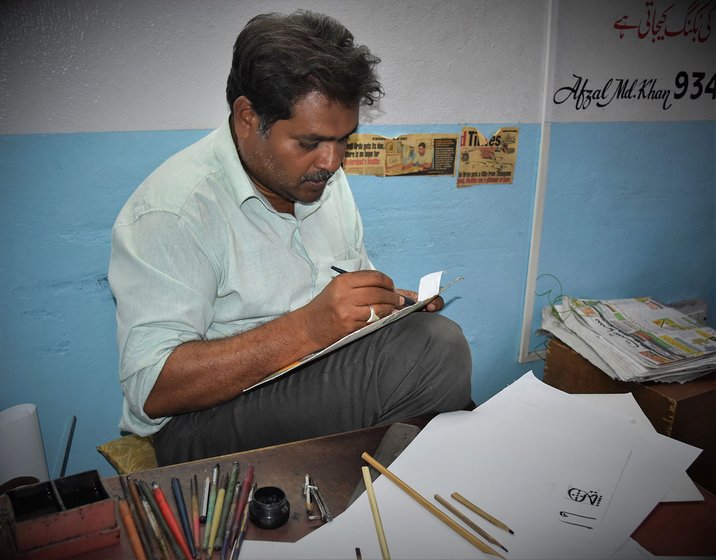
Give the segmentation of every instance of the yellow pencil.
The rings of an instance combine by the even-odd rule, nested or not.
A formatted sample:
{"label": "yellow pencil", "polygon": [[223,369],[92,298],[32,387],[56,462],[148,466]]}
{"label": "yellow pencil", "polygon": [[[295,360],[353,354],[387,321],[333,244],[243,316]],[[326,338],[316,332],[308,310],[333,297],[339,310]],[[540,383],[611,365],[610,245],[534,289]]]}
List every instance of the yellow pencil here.
{"label": "yellow pencil", "polygon": [[207,514],[201,550],[208,551],[209,538],[213,521],[213,516],[215,508],[217,492],[217,487],[219,483],[219,464],[217,463],[212,470],[212,474],[211,483],[209,489],[207,510]]}
{"label": "yellow pencil", "polygon": [[216,537],[220,523],[221,516],[224,502],[224,498],[226,493],[228,480],[228,474],[223,474],[222,479],[221,486],[216,497],[209,538],[209,556],[213,553],[214,548],[213,543],[215,543]]}

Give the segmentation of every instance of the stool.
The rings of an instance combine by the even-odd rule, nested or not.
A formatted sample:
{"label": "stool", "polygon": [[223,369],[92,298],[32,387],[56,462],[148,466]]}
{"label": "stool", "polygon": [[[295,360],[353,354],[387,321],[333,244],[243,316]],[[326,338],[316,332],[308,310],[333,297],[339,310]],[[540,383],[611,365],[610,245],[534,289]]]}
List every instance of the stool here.
{"label": "stool", "polygon": [[140,471],[157,468],[158,466],[156,456],[151,437],[143,437],[133,434],[129,434],[113,440],[96,447],[97,451],[109,462],[119,475],[125,475]]}

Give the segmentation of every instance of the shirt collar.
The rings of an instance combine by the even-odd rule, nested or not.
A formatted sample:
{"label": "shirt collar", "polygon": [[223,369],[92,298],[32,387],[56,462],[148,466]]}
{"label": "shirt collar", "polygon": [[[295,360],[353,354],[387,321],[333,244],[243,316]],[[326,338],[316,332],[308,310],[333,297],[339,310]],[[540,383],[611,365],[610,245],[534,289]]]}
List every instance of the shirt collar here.
{"label": "shirt collar", "polygon": [[[242,164],[231,133],[231,117],[228,116],[218,130],[218,140],[215,146],[215,153],[226,173],[226,178],[239,206],[251,198],[258,198],[266,208],[273,212],[277,213],[266,197],[257,189]],[[297,218],[308,216],[317,210],[331,195],[331,188],[327,187],[321,198],[314,203],[306,204],[299,202],[295,203],[295,214]],[[340,168],[337,173],[341,173]]]}
{"label": "shirt collar", "polygon": [[215,145],[215,153],[217,158],[224,170],[226,179],[230,187],[236,198],[237,203],[240,205],[249,198],[256,197],[262,198],[244,168],[239,157],[231,132],[231,118],[227,117],[224,122],[217,131],[218,135],[218,139]]}

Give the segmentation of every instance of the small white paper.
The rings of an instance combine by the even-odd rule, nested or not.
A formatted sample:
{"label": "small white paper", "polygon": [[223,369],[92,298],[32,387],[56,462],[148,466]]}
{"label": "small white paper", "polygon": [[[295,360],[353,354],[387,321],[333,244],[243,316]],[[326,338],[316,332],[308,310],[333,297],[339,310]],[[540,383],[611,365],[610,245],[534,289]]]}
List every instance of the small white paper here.
{"label": "small white paper", "polygon": [[440,291],[440,284],[443,271],[437,271],[425,275],[420,279],[418,296],[418,300],[421,301],[436,296]]}

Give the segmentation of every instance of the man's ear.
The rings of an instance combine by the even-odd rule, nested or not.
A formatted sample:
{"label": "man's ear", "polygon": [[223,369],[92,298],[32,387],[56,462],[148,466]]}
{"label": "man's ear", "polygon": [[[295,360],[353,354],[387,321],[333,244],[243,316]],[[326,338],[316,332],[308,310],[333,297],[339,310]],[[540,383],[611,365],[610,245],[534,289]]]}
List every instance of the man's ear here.
{"label": "man's ear", "polygon": [[248,134],[255,133],[258,128],[259,122],[258,116],[255,112],[249,99],[244,96],[240,96],[233,102],[233,117],[235,134],[239,137],[245,138]]}

